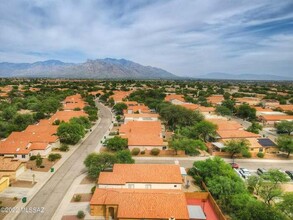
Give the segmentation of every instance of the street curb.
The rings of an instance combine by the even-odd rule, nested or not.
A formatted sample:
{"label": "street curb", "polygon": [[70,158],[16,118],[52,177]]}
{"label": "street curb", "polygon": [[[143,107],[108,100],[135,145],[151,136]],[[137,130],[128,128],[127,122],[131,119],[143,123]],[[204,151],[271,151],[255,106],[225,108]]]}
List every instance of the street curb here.
{"label": "street curb", "polygon": [[[65,156],[67,157],[62,157],[53,167],[55,168],[55,172],[53,173],[47,172],[48,176],[39,186],[38,183],[37,183],[34,190],[30,191],[26,197],[27,197],[27,202],[22,204],[21,199],[14,208],[15,208],[16,212],[12,212],[7,214],[4,218],[4,220],[9,220],[17,218],[21,212],[22,209],[26,210],[25,209],[25,208],[29,203],[42,188],[55,174],[58,169],[65,163],[65,161],[69,159],[72,155],[88,137],[92,132],[89,131],[85,136],[85,137],[80,140],[78,144],[74,145],[72,151],[68,152],[69,153]],[[100,123],[101,119],[101,117],[100,116],[96,123],[91,129],[93,130],[97,128]]]}

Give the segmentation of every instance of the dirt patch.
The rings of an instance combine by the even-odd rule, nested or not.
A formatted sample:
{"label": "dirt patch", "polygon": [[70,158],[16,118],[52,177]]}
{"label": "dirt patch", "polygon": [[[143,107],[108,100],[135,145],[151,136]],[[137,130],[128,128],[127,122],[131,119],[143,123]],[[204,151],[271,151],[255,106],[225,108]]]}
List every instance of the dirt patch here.
{"label": "dirt patch", "polygon": [[284,191],[285,192],[293,192],[293,184],[291,183],[284,183],[286,184],[282,184],[281,187]]}
{"label": "dirt patch", "polygon": [[93,179],[88,176],[84,177],[82,181],[81,180],[80,184],[94,184],[96,181],[96,179]]}
{"label": "dirt patch", "polygon": [[17,112],[20,114],[31,114],[34,113],[30,110],[24,109],[22,109]]}
{"label": "dirt patch", "polygon": [[12,182],[11,185],[13,187],[29,188],[32,188],[36,183],[36,181],[33,185],[32,182],[32,181],[17,180],[17,181]]}
{"label": "dirt patch", "polygon": [[8,198],[0,197],[0,200],[2,203],[0,206],[5,207],[7,208],[7,210],[4,208],[4,209],[0,211],[0,219],[4,219],[4,217],[8,214],[9,208],[11,208],[15,206],[15,205],[21,200],[17,198],[15,201],[14,198]]}
{"label": "dirt patch", "polygon": [[[74,195],[71,200],[71,202],[89,202],[91,200],[92,196],[92,194],[90,193],[86,193],[88,194],[74,194]],[[76,196],[81,196],[81,197],[80,201],[75,201]]]}
{"label": "dirt patch", "polygon": [[53,162],[49,161],[47,158],[43,158],[43,163],[41,164],[45,167],[44,168],[40,168],[36,167],[36,162],[35,160],[31,161],[29,161],[26,163],[27,169],[32,169],[33,171],[48,172],[53,165],[57,163],[58,160],[57,160]]}

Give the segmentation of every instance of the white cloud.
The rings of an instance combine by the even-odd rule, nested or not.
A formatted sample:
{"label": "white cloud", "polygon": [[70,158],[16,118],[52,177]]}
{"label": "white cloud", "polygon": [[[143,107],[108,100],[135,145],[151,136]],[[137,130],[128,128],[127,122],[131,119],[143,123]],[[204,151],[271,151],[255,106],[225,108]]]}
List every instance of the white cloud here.
{"label": "white cloud", "polygon": [[64,61],[81,62],[87,59],[110,57],[130,59],[145,65],[151,65],[163,68],[176,74],[194,76],[210,72],[253,73],[289,75],[293,66],[292,61],[293,53],[292,46],[292,27],[287,26],[281,27],[272,22],[292,21],[293,16],[289,9],[293,7],[290,0],[280,2],[269,0],[241,1],[217,0],[199,0],[191,1],[187,0],[153,1],[101,1],[56,1],[48,0],[20,1],[12,0],[1,6],[0,11],[0,61],[23,62],[29,62],[47,59],[60,59]]}

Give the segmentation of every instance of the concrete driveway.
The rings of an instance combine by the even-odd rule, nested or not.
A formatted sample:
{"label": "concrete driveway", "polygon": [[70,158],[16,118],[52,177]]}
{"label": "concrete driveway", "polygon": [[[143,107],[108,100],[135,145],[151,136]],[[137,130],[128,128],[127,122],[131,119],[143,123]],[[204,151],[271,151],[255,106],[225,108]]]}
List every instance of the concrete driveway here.
{"label": "concrete driveway", "polygon": [[89,136],[70,157],[66,161],[47,182],[40,190],[30,201],[25,208],[44,207],[44,213],[32,213],[20,212],[16,218],[16,219],[21,220],[27,219],[28,220],[39,219],[46,220],[50,220],[63,198],[70,186],[73,182],[75,178],[85,171],[85,166],[84,168],[83,162],[86,157],[89,153],[93,152],[96,147],[106,133],[108,131],[112,121],[112,114],[107,108],[102,105],[98,104],[99,112],[101,119],[100,123],[97,127]]}

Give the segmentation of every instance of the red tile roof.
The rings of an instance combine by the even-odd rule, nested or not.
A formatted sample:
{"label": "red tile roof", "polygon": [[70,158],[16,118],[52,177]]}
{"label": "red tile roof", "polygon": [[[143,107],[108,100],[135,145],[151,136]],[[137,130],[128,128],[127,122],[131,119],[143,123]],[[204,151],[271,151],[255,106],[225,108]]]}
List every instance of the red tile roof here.
{"label": "red tile roof", "polygon": [[176,219],[189,219],[189,213],[188,215],[187,205],[184,193],[180,190],[163,190],[141,189],[101,189],[97,188],[90,202],[90,205],[118,205],[117,218],[138,219],[168,219],[172,217]]}
{"label": "red tile roof", "polygon": [[255,138],[262,137],[258,134],[257,134],[250,132],[242,130],[221,130],[217,131],[217,132],[220,137],[220,138],[225,139],[242,138]]}
{"label": "red tile roof", "polygon": [[224,98],[223,95],[213,95],[207,98],[208,102],[211,102],[213,104],[218,104],[222,102],[223,100],[224,102]]}
{"label": "red tile roof", "polygon": [[151,118],[159,118],[159,114],[147,114],[144,113],[140,114],[124,114],[124,117],[127,118],[127,117],[134,118],[146,118],[144,117]]}
{"label": "red tile roof", "polygon": [[265,121],[274,121],[289,120],[293,120],[293,115],[263,115],[259,116],[259,118]]}
{"label": "red tile roof", "polygon": [[210,107],[200,106],[197,108],[198,111],[203,112],[214,112],[215,110],[215,108],[214,107]]}
{"label": "red tile roof", "polygon": [[124,98],[125,99],[130,93],[131,95],[131,91],[116,91],[115,90],[114,95],[110,96],[110,98],[113,98],[115,102],[122,102]]}
{"label": "red tile roof", "polygon": [[17,160],[13,160],[12,158],[8,158],[0,157],[0,171],[16,171],[21,164],[23,163]]}
{"label": "red tile roof", "polygon": [[75,117],[79,117],[83,116],[87,117],[88,116],[85,112],[81,111],[57,111],[51,118],[52,121],[58,120],[57,119],[61,121],[68,122],[71,118]]}
{"label": "red tile roof", "polygon": [[236,121],[231,121],[230,119],[230,121],[223,119],[206,119],[209,121],[217,125],[218,126],[217,130],[219,131],[232,130],[238,130],[243,128],[243,126],[239,123]]}
{"label": "red tile roof", "polygon": [[113,168],[113,172],[101,172],[98,180],[98,184],[110,184],[119,185],[129,183],[177,183],[182,184],[182,179],[179,165],[155,164],[115,164]]}
{"label": "red tile roof", "polygon": [[185,102],[185,100],[183,96],[183,95],[172,94],[168,94],[165,98],[165,101],[171,102],[171,101],[176,99],[177,100],[182,101],[180,102]]}
{"label": "red tile roof", "polygon": [[276,106],[279,108],[284,111],[293,111],[293,105],[292,104],[290,105],[282,105]]}
{"label": "red tile roof", "polygon": [[193,111],[198,109],[199,107],[199,105],[191,103],[183,103],[179,105],[187,109],[192,110],[193,110]]}
{"label": "red tile roof", "polygon": [[128,139],[128,146],[162,146],[163,144],[163,138],[161,137],[162,127],[161,122],[159,121],[130,121],[125,124],[121,125],[119,132],[120,136]]}

